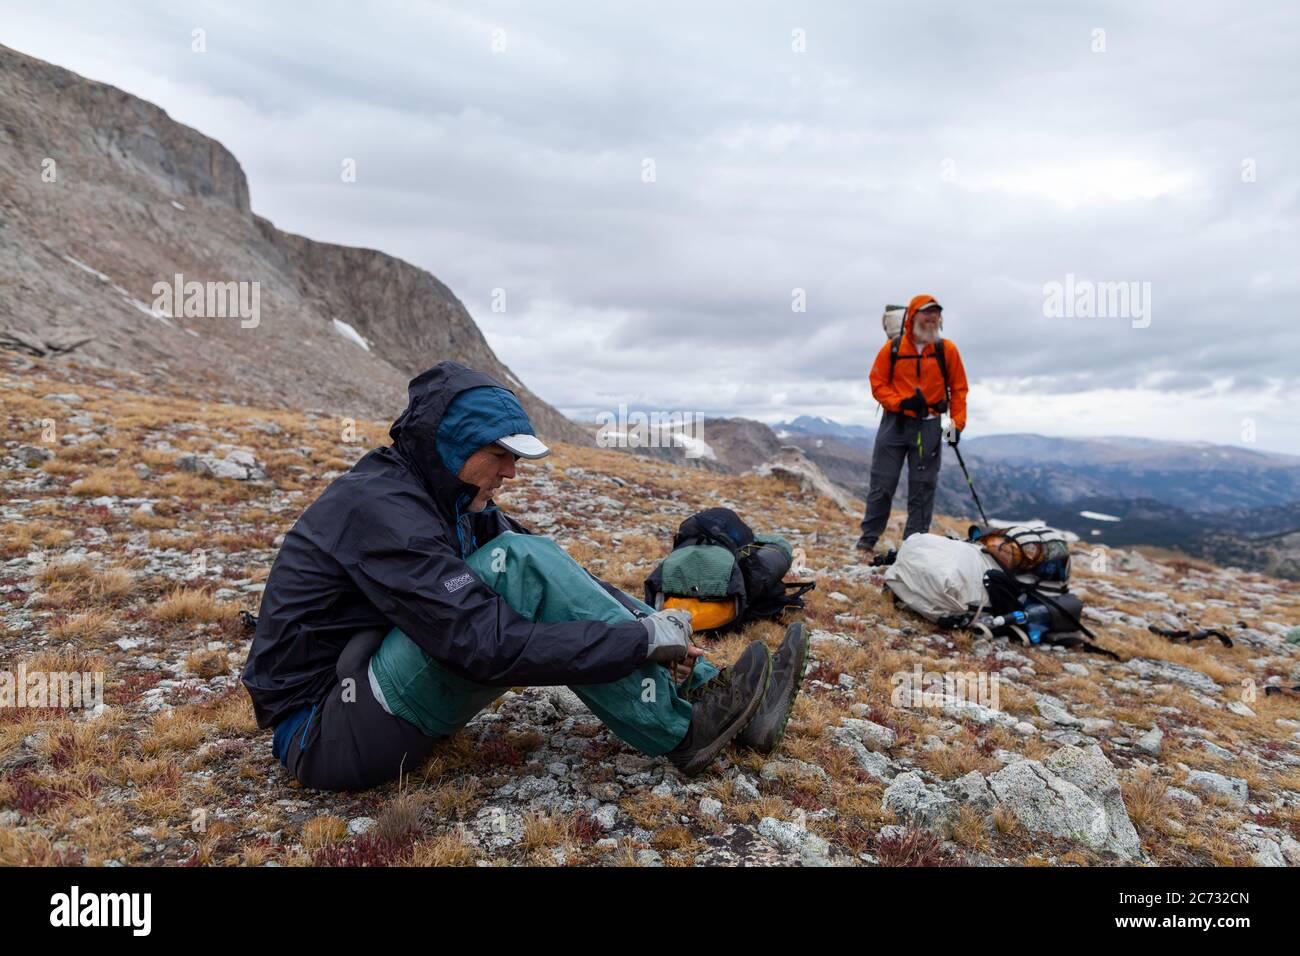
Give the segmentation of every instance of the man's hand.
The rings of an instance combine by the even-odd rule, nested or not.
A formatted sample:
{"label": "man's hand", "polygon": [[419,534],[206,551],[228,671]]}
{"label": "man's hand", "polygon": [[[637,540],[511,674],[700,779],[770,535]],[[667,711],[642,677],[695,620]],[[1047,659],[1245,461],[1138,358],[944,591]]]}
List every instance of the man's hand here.
{"label": "man's hand", "polygon": [[913,395],[900,403],[900,411],[911,411],[919,416],[924,415],[927,409],[927,403],[920,389],[916,388]]}
{"label": "man's hand", "polygon": [[692,617],[691,612],[680,609],[664,609],[640,620],[650,634],[646,660],[664,664],[679,661],[688,656],[690,645],[689,639],[693,632],[691,623]]}
{"label": "man's hand", "polygon": [[671,663],[667,667],[675,683],[680,687],[684,687],[693,671],[696,661],[706,653],[703,649],[692,645],[688,650],[688,656],[681,660]]}
{"label": "man's hand", "polygon": [[945,426],[944,431],[944,438],[948,444],[955,446],[959,443],[961,430],[955,427],[950,420]]}

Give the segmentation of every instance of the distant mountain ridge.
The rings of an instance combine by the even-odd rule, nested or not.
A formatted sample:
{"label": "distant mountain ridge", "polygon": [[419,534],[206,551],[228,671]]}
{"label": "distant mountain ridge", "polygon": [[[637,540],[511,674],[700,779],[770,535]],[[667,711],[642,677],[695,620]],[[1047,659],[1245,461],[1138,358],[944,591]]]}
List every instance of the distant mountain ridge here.
{"label": "distant mountain ridge", "polygon": [[[1022,488],[1035,479],[1048,501],[1064,502],[1090,496],[1130,499],[1150,498],[1192,513],[1212,513],[1238,509],[1278,507],[1300,500],[1300,457],[1229,446],[1139,439],[1053,438],[1037,435],[999,435],[970,439],[961,446],[968,459],[1002,478],[1013,478]],[[1053,477],[1065,484],[1059,489],[1052,488]],[[1012,475],[1019,468],[1024,474]]]}
{"label": "distant mountain ridge", "polygon": [[[1223,563],[1233,562],[1285,577],[1300,578],[1300,534],[1262,541],[1267,533],[1300,527],[1300,457],[1202,442],[1177,442],[1125,437],[1066,438],[1029,434],[1007,434],[968,439],[960,445],[988,516],[1008,520],[1041,520],[1076,533],[1084,540],[1116,546],[1149,545],[1176,549]],[[706,424],[718,434],[717,466],[739,472],[752,467],[756,448],[765,454],[783,444],[798,447],[837,485],[861,499],[867,493],[874,431],[864,426],[842,424],[821,416],[801,416],[769,427],[744,419],[710,420]],[[936,503],[937,512],[978,520],[977,510],[954,454],[946,448]],[[732,435],[743,433],[749,453],[735,455]],[[907,483],[905,470],[895,495],[897,508],[906,501]]]}
{"label": "distant mountain ridge", "polygon": [[968,439],[963,445],[985,456],[1018,463],[1039,463],[1056,462],[1072,464],[1086,461],[1091,464],[1142,462],[1174,469],[1199,470],[1212,463],[1227,467],[1300,468],[1300,456],[1197,441],[1176,441],[1126,436],[1071,438],[1047,436],[1031,433],[1008,433]]}
{"label": "distant mountain ridge", "polygon": [[[1300,499],[1300,457],[1232,446],[1125,437],[1067,438],[1025,433],[987,436],[964,440],[960,447],[980,486],[986,505],[1013,509],[1071,503],[1083,500],[1158,501],[1193,514],[1284,506]],[[812,456],[827,455],[840,461],[830,466],[827,473],[860,495],[866,488],[874,432],[863,426],[843,425],[823,417],[804,416],[773,426],[781,440],[798,445]],[[941,481],[940,506],[949,493],[970,500],[962,477],[946,467]]]}
{"label": "distant mountain ridge", "polygon": [[779,422],[771,426],[778,433],[783,429],[787,429],[831,437],[843,438],[874,437],[876,429],[865,426],[853,424],[843,424],[823,416],[801,415],[787,422]]}

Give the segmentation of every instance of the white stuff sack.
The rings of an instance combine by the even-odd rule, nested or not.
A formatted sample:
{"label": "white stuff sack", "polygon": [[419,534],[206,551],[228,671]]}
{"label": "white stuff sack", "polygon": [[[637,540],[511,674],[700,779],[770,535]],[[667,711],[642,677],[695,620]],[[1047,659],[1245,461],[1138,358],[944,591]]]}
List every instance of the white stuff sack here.
{"label": "white stuff sack", "polygon": [[893,564],[889,566],[884,575],[886,584],[908,608],[932,621],[947,615],[963,613],[986,602],[987,598],[983,582],[985,572],[1000,565],[977,544],[933,534],[914,534],[904,541]]}
{"label": "white stuff sack", "polygon": [[885,332],[886,339],[892,340],[901,334],[906,314],[906,307],[897,305],[886,305],[882,318],[882,327]]}

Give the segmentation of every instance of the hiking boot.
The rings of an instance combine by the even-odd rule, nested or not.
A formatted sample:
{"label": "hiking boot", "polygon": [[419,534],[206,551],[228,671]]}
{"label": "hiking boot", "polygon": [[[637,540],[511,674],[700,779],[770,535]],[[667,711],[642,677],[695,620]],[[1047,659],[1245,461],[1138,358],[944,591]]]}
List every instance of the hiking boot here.
{"label": "hiking boot", "polygon": [[734,665],[724,669],[712,680],[691,693],[692,715],[686,738],[666,756],[685,776],[693,776],[704,770],[724,747],[742,731],[763,702],[771,672],[771,655],[762,641],[755,641],[746,648]]}
{"label": "hiking boot", "polygon": [[871,541],[864,537],[860,537],[855,545],[855,549],[860,552],[870,555],[874,550],[875,542]]}
{"label": "hiking boot", "polygon": [[738,743],[765,754],[773,752],[780,743],[797,695],[800,690],[806,667],[810,640],[802,621],[790,625],[780,646],[772,657],[771,676],[768,690],[756,714],[738,737]]}

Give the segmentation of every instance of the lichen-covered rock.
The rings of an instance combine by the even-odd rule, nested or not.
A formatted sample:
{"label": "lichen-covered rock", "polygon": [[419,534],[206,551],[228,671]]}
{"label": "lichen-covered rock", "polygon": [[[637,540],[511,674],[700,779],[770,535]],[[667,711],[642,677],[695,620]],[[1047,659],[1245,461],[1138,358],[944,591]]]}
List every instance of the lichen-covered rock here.
{"label": "lichen-covered rock", "polygon": [[1232,777],[1204,770],[1193,770],[1188,775],[1186,783],[1187,787],[1207,795],[1218,796],[1237,806],[1244,806],[1249,798],[1248,782],[1242,778]]}
{"label": "lichen-covered rock", "polygon": [[946,839],[950,836],[958,815],[958,802],[941,791],[926,784],[919,774],[910,771],[899,774],[886,790],[882,799],[882,808],[891,812],[900,820],[908,822],[915,827]]}
{"label": "lichen-covered rock", "polygon": [[1045,762],[1023,760],[1012,764],[990,776],[989,783],[1000,803],[1030,830],[1076,840],[1096,850],[1112,852],[1126,860],[1141,856],[1140,842],[1126,811],[1113,766],[1100,753],[1067,746],[1059,749]]}
{"label": "lichen-covered rock", "polygon": [[1208,676],[1187,666],[1169,661],[1141,658],[1135,658],[1126,662],[1124,666],[1142,678],[1163,683],[1176,683],[1203,694],[1216,694],[1223,690],[1221,686]]}
{"label": "lichen-covered rock", "polygon": [[848,731],[870,749],[875,750],[887,750],[895,746],[897,742],[897,734],[891,729],[869,720],[853,718],[846,718],[840,721],[840,726]]}
{"label": "lichen-covered rock", "polygon": [[830,849],[828,842],[823,838],[792,822],[778,820],[771,817],[765,817],[760,821],[758,832],[763,836],[787,851],[798,852],[802,864],[812,866],[825,866],[830,865],[829,853]]}
{"label": "lichen-covered rock", "polygon": [[181,470],[192,472],[204,477],[245,481],[259,481],[267,478],[264,466],[248,451],[236,449],[228,452],[224,459],[212,455],[204,454],[186,453],[176,458],[176,464]]}
{"label": "lichen-covered rock", "polygon": [[944,791],[960,804],[967,805],[979,812],[984,813],[992,811],[996,804],[996,799],[983,775],[977,771],[972,771],[965,775],[944,785]]}
{"label": "lichen-covered rock", "polygon": [[861,769],[873,778],[882,781],[888,781],[896,775],[897,769],[885,755],[868,749],[854,733],[841,727],[831,727],[829,731],[831,738],[853,752]]}
{"label": "lichen-covered rock", "polygon": [[1137,749],[1151,756],[1158,756],[1161,751],[1164,733],[1159,726],[1155,726],[1149,731],[1141,736],[1135,743]]}

